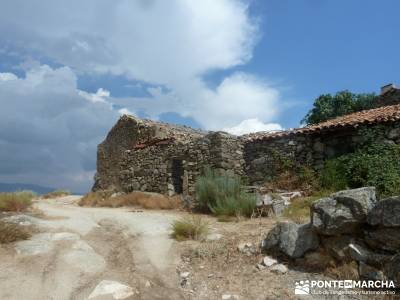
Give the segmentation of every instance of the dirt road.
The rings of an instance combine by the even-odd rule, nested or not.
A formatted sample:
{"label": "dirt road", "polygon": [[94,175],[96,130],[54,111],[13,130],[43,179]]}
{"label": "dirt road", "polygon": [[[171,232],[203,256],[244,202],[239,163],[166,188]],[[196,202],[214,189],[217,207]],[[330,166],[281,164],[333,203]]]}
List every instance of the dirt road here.
{"label": "dirt road", "polygon": [[[175,251],[176,244],[168,237],[171,221],[178,217],[178,213],[139,210],[120,208],[82,208],[73,204],[80,197],[70,196],[62,198],[36,202],[35,206],[44,213],[45,218],[36,218],[25,215],[15,216],[13,220],[24,225],[34,224],[39,228],[40,233],[34,235],[30,240],[19,242],[11,246],[0,248],[0,299],[141,299],[183,299],[179,286],[179,277],[175,269],[179,261],[179,253]],[[115,294],[111,297],[102,295],[111,291]]]}

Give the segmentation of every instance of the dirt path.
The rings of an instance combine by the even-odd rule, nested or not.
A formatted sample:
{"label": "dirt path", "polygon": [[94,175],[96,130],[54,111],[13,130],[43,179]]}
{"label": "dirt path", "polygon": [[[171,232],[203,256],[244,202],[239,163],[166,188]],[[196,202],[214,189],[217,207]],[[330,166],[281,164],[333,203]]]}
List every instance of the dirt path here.
{"label": "dirt path", "polygon": [[[35,224],[42,232],[33,236],[31,240],[20,242],[12,246],[0,248],[0,299],[87,299],[92,296],[90,299],[183,299],[180,289],[176,267],[179,262],[179,254],[173,241],[168,236],[171,221],[178,217],[178,213],[170,212],[144,211],[120,208],[83,208],[72,204],[78,199],[75,195],[54,200],[40,201],[35,204],[45,215],[45,219],[26,216],[19,216],[16,221],[25,224]],[[117,290],[115,296],[101,296],[101,288]]]}

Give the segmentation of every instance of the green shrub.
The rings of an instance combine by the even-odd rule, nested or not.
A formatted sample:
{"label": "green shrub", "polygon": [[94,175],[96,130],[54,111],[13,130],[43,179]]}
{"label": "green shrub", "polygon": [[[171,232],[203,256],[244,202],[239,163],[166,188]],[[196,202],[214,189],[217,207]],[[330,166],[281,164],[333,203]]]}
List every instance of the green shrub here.
{"label": "green shrub", "polygon": [[172,230],[171,237],[179,241],[189,239],[198,240],[206,237],[209,231],[209,223],[199,216],[188,216],[181,219],[182,220],[177,220],[172,223]]}
{"label": "green shrub", "polygon": [[246,192],[239,177],[235,176],[223,176],[219,175],[214,171],[208,168],[204,171],[204,175],[199,177],[196,182],[196,198],[198,206],[202,211],[211,212],[217,215],[222,215],[231,216],[235,215],[250,216],[256,205],[256,197]]}
{"label": "green shrub", "polygon": [[0,211],[14,211],[18,212],[26,210],[32,203],[32,199],[37,195],[34,192],[30,191],[17,191],[19,192],[7,193],[0,193]]}
{"label": "green shrub", "polygon": [[370,144],[366,144],[354,152],[326,162],[325,166],[321,174],[321,183],[323,187],[338,190],[346,187],[355,188],[365,186],[375,186],[378,192],[382,196],[388,196],[396,194],[400,194],[400,145],[390,144],[377,141]]}
{"label": "green shrub", "polygon": [[323,169],[320,175],[320,181],[321,187],[330,189],[335,190],[342,190],[348,188],[348,182],[346,176],[346,170],[345,166],[340,159],[330,160],[326,161]]}

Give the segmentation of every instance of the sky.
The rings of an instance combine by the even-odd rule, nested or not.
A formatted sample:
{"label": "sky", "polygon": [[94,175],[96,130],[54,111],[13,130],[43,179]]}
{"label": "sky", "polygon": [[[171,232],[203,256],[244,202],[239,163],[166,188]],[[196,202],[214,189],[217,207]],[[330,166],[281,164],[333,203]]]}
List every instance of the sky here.
{"label": "sky", "polygon": [[96,148],[121,115],[126,114],[210,130],[223,130],[237,135],[257,131],[280,130],[296,127],[319,95],[348,89],[353,92],[379,92],[380,87],[391,82],[400,84],[400,57],[399,18],[400,2],[396,0],[201,0],[88,0],[84,1],[38,0],[0,0],[0,182],[31,183],[83,193],[91,188],[96,167]]}

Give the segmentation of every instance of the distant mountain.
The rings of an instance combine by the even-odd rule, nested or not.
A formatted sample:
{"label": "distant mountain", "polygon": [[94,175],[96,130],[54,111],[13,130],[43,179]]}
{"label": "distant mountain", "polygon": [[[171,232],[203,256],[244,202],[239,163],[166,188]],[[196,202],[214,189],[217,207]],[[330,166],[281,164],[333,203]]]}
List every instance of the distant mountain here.
{"label": "distant mountain", "polygon": [[13,183],[0,183],[0,192],[12,192],[20,190],[30,190],[35,192],[38,194],[45,194],[55,190],[54,188],[45,187],[33,184]]}

